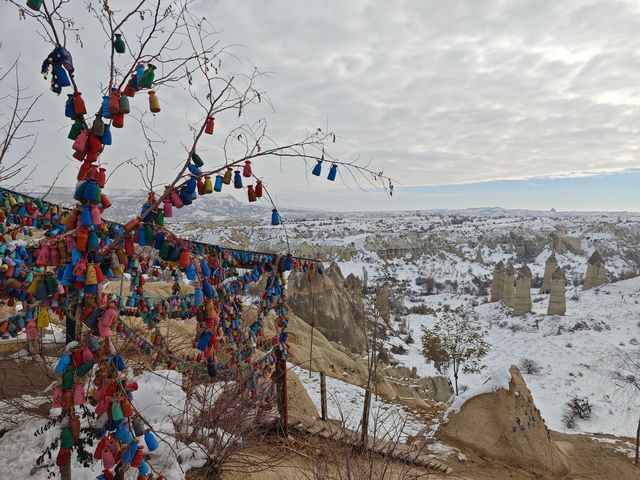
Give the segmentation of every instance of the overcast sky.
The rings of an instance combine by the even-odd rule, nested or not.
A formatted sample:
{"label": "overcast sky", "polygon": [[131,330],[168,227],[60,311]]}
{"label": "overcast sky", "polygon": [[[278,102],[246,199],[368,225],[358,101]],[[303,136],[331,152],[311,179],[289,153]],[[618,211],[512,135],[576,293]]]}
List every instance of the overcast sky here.
{"label": "overcast sky", "polygon": [[[276,162],[254,165],[283,205],[335,209],[400,209],[490,206],[571,209],[640,210],[640,195],[636,195],[640,114],[640,36],[640,2],[564,1],[404,0],[387,1],[349,0],[306,1],[276,0],[202,0],[196,8],[219,29],[222,43],[240,45],[233,50],[242,62],[230,65],[231,70],[250,69],[252,64],[272,74],[261,83],[268,91],[276,112],[263,106],[247,114],[249,119],[267,116],[272,137],[285,143],[296,139],[307,129],[328,125],[339,135],[333,152],[346,161],[359,157],[395,178],[400,187],[391,202],[379,193],[367,192],[308,176],[295,161],[281,166]],[[63,116],[64,96],[56,97],[39,74],[40,64],[51,48],[34,35],[34,24],[18,20],[15,8],[2,1],[0,20],[2,65],[21,53],[21,78],[32,93],[44,92],[37,114],[46,120],[39,126],[40,138],[33,156],[39,165],[38,183],[46,183],[67,160],[71,145],[65,138],[68,126]],[[189,106],[179,94],[167,89],[158,91],[163,109],[154,122],[168,139],[160,162],[162,178],[170,178],[188,135]],[[97,83],[105,78],[99,60],[106,39],[96,34],[96,24],[78,9],[84,48],[70,44],[83,94],[96,108],[99,97]],[[142,154],[135,130],[114,137],[114,146],[102,155],[107,163]],[[218,158],[224,134],[238,121],[231,116],[216,123],[218,130],[206,148],[211,162]],[[135,171],[122,169],[112,177],[109,186],[138,188]],[[599,195],[586,194],[584,175],[595,175],[590,184]],[[62,183],[74,183],[73,162],[65,173]],[[482,195],[474,195],[479,187],[467,184],[483,182]],[[136,105],[145,108],[146,99]]]}

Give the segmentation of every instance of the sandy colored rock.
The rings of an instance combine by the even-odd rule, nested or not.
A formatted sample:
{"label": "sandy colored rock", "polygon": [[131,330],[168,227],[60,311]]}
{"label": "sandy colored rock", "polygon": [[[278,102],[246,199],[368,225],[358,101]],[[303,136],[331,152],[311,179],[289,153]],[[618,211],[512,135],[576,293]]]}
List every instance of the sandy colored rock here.
{"label": "sandy colored rock", "polygon": [[583,287],[583,290],[588,290],[608,282],[608,278],[605,264],[603,259],[596,249],[589,259]]}
{"label": "sandy colored rock", "polygon": [[516,280],[514,304],[513,307],[513,316],[521,316],[530,312],[532,307],[531,292],[531,287],[532,273],[527,265],[523,265],[518,271]]}
{"label": "sandy colored rock", "polygon": [[512,264],[509,264],[506,268],[504,272],[503,283],[502,296],[502,300],[505,305],[509,307],[513,307],[515,298],[515,270]]}
{"label": "sandy colored rock", "polygon": [[550,295],[547,313],[550,315],[564,315],[566,312],[566,289],[565,291],[566,280],[564,272],[560,267],[556,267],[552,275],[551,282]]}
{"label": "sandy colored rock", "polygon": [[554,252],[547,258],[545,263],[545,267],[543,279],[543,283],[541,288],[540,293],[545,294],[549,294],[551,290],[551,278],[553,273],[558,265],[557,259]]}
{"label": "sandy colored rock", "polygon": [[362,305],[357,303],[362,297],[352,297],[345,285],[345,280],[337,264],[332,263],[323,275],[315,275],[310,277],[305,273],[291,273],[288,280],[287,297],[289,305],[295,314],[314,327],[330,340],[340,343],[355,352],[362,352],[364,348],[366,339],[361,318]]}
{"label": "sandy colored rock", "polygon": [[481,394],[471,398],[464,403],[458,413],[451,413],[448,421],[437,434],[445,441],[451,441],[471,449],[479,453],[502,461],[508,464],[546,477],[551,474],[556,478],[565,474],[569,471],[566,457],[553,442],[550,434],[517,367],[510,367],[511,378],[508,390],[500,388],[493,392]]}
{"label": "sandy colored rock", "polygon": [[493,272],[493,278],[492,282],[490,298],[490,302],[496,302],[502,300],[504,281],[504,263],[500,260],[496,265]]}
{"label": "sandy colored rock", "polygon": [[478,249],[475,257],[474,261],[481,264],[484,264],[484,260],[481,253],[480,249]]}
{"label": "sandy colored rock", "polygon": [[299,378],[293,371],[289,370],[287,373],[287,390],[289,414],[298,417],[305,416],[313,418],[318,417],[318,413],[316,408]]}

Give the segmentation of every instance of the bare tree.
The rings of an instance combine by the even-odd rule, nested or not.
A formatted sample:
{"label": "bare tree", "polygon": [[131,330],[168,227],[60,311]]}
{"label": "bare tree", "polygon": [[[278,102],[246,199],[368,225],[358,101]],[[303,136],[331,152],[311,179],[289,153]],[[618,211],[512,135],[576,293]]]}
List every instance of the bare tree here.
{"label": "bare tree", "polygon": [[[21,87],[19,73],[19,58],[4,71],[0,70],[0,92],[6,92],[0,95],[0,147],[0,182],[5,182],[19,175],[26,168],[26,162],[34,147],[37,140],[37,135],[30,127],[39,120],[32,118],[33,109],[41,95],[29,95],[26,88]],[[19,153],[14,153],[17,144],[23,144],[23,147]],[[19,183],[25,182],[25,178]]]}
{"label": "bare tree", "polygon": [[432,328],[423,327],[422,344],[422,353],[426,360],[433,363],[436,369],[444,375],[451,366],[453,372],[456,396],[459,394],[458,383],[460,369],[464,373],[477,373],[486,367],[480,361],[488,353],[489,345],[484,339],[485,334],[473,313],[462,309],[446,310],[440,315]]}
{"label": "bare tree", "polygon": [[[631,352],[619,350],[613,355],[612,361],[613,365],[610,371],[610,376],[614,384],[628,397],[629,401],[632,405],[637,405],[640,399],[640,350],[635,350]],[[638,464],[640,455],[640,418],[639,418],[636,432],[635,447],[635,463]]]}

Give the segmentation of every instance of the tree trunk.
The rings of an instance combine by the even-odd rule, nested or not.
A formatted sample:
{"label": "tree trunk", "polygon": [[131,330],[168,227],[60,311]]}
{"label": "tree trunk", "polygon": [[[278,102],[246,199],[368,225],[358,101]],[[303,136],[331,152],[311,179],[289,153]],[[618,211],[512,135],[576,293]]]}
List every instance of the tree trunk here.
{"label": "tree trunk", "polygon": [[455,374],[454,372],[454,377],[455,391],[456,397],[458,394],[458,376],[457,371]]}
{"label": "tree trunk", "polygon": [[636,466],[638,463],[638,455],[640,452],[640,417],[638,420],[638,428],[636,431]]}

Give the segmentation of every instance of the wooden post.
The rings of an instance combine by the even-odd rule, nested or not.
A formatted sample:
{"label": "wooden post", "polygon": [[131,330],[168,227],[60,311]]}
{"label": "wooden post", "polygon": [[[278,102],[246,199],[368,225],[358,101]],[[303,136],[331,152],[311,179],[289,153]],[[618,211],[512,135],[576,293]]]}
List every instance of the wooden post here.
{"label": "wooden post", "polygon": [[71,475],[71,459],[69,459],[69,461],[62,467],[60,467],[61,480],[71,480],[72,476]]}
{"label": "wooden post", "polygon": [[325,422],[327,419],[327,407],[326,384],[326,377],[324,372],[320,372],[320,383],[321,405],[321,419]]}
{"label": "wooden post", "polygon": [[369,389],[365,389],[364,406],[362,420],[361,441],[363,445],[366,445],[368,434],[369,416],[371,396],[371,392]]}
{"label": "wooden post", "polygon": [[638,419],[638,428],[636,431],[636,466],[638,463],[638,457],[640,454],[640,419]]}
{"label": "wooden post", "polygon": [[281,356],[276,364],[276,375],[277,389],[278,407],[280,418],[280,425],[282,432],[285,437],[288,437],[288,406],[287,383],[287,374],[286,359]]}

